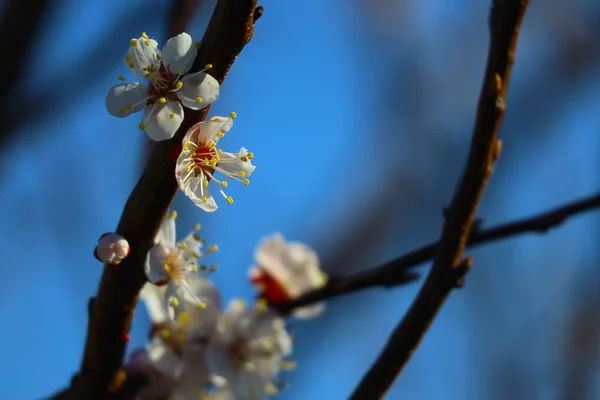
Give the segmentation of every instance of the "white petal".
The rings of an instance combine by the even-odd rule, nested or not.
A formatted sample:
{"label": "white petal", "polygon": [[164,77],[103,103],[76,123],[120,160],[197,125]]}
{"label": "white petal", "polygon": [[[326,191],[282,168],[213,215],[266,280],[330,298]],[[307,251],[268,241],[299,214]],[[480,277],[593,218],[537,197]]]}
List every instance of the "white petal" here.
{"label": "white petal", "polygon": [[182,240],[178,243],[183,246],[178,246],[178,250],[181,258],[189,262],[196,261],[201,254],[202,242],[196,239],[199,236],[193,232],[192,232]]}
{"label": "white petal", "polygon": [[168,276],[164,268],[165,262],[166,264],[168,254],[170,250],[163,245],[155,244],[148,253],[147,260],[145,266],[145,272],[148,279],[151,283],[156,283],[167,280]]}
{"label": "white petal", "polygon": [[167,215],[163,220],[159,231],[156,238],[156,243],[161,243],[165,246],[170,249],[174,249],[176,246],[176,231],[175,218],[172,218],[171,215]]}
{"label": "white petal", "polygon": [[150,39],[141,38],[131,40],[129,49],[124,62],[131,68],[131,62],[133,66],[132,70],[141,75],[147,79],[150,75],[159,71],[161,62],[160,60],[161,56],[160,52],[157,48],[157,41]]}
{"label": "white petal", "polygon": [[323,313],[325,309],[325,305],[322,301],[321,303],[311,304],[313,305],[298,308],[293,311],[293,316],[299,319],[312,319],[317,317]]}
{"label": "white petal", "polygon": [[140,292],[140,298],[145,304],[151,321],[155,324],[161,323],[169,320],[168,312],[164,302],[164,295],[162,289],[150,283],[146,283],[142,288]]}
{"label": "white petal", "polygon": [[238,400],[238,399],[233,391],[227,386],[221,386],[223,387],[219,387],[209,395],[208,399],[211,400]]}
{"label": "white petal", "polygon": [[163,64],[167,66],[172,73],[177,74],[184,74],[188,72],[192,65],[196,57],[197,49],[190,35],[184,32],[168,40],[162,50]]}
{"label": "white petal", "polygon": [[276,280],[278,284],[282,286],[291,296],[296,297],[299,291],[293,285],[293,276],[286,262],[287,248],[287,244],[281,234],[276,234],[262,240],[255,254],[256,261],[259,267]]}
{"label": "white petal", "polygon": [[198,145],[207,143],[211,141],[218,142],[219,136],[218,138],[217,132],[221,132],[225,134],[233,127],[233,118],[216,116],[211,118],[210,120],[201,122],[194,125],[188,130],[183,140],[184,141],[190,141]]}
{"label": "white petal", "polygon": [[180,103],[176,101],[172,102],[168,101],[164,104],[157,103],[147,107],[144,116],[143,123],[146,125],[144,130],[153,141],[161,141],[171,139],[175,134],[182,122],[184,115],[183,109]]}
{"label": "white petal", "polygon": [[188,328],[190,336],[201,338],[209,336],[215,327],[220,316],[221,308],[221,301],[220,294],[217,288],[208,280],[196,277],[190,279],[188,283],[191,290],[202,302],[207,307],[203,308],[198,307],[196,303],[190,303],[187,308],[190,324]]}
{"label": "white petal", "polygon": [[185,188],[184,192],[193,202],[196,205],[203,210],[207,212],[215,212],[218,208],[216,202],[211,194],[208,186],[205,187],[203,183],[204,181],[203,175],[200,177],[189,179],[188,184]]}
{"label": "white petal", "polygon": [[136,83],[129,83],[125,84],[119,84],[115,85],[110,88],[106,98],[106,107],[108,112],[112,115],[118,117],[126,117],[131,114],[142,110],[146,106],[146,102],[149,98],[148,89],[146,86]]}
{"label": "white petal", "polygon": [[218,81],[211,76],[203,72],[198,72],[184,76],[181,80],[183,86],[176,93],[184,106],[194,110],[199,110],[211,104],[219,98],[220,88]]}
{"label": "white petal", "polygon": [[[241,148],[237,154],[225,152],[222,153],[219,157],[218,169],[224,170],[226,173],[231,174],[238,177],[240,172],[243,172],[246,177],[250,176],[255,170],[256,166],[252,165],[251,160],[247,159],[248,152],[245,148]],[[242,159],[246,160],[248,161],[243,161]]]}
{"label": "white petal", "polygon": [[147,346],[147,353],[149,358],[153,363],[154,367],[169,377],[177,378],[182,373],[183,365],[181,358],[170,348],[164,344],[160,338],[154,337]]}

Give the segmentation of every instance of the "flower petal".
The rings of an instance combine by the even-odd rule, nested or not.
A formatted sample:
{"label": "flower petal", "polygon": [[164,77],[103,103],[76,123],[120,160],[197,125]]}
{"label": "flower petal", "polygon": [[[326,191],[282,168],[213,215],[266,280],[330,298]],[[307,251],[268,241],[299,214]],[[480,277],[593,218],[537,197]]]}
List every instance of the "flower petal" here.
{"label": "flower petal", "polygon": [[144,130],[152,140],[157,141],[167,140],[172,138],[181,124],[184,116],[184,110],[179,102],[168,101],[164,104],[158,103],[147,107],[144,116],[143,122],[145,125]]}
{"label": "flower petal", "polygon": [[147,260],[145,266],[145,272],[147,277],[149,281],[155,284],[169,279],[167,272],[165,270],[164,266],[167,261],[167,257],[170,250],[165,246],[161,244],[155,244],[148,253]]}
{"label": "flower petal", "polygon": [[111,87],[106,98],[106,107],[108,112],[112,115],[118,117],[126,117],[131,114],[142,110],[146,105],[146,101],[150,98],[147,87],[138,83],[129,83],[125,84],[118,84]]}
{"label": "flower petal", "polygon": [[155,241],[157,243],[161,243],[165,246],[170,249],[175,249],[176,245],[176,231],[175,218],[171,215],[167,215],[163,220]]}
{"label": "flower petal", "polygon": [[184,192],[193,202],[196,205],[203,210],[207,212],[212,212],[217,211],[218,207],[214,198],[211,194],[208,186],[204,186],[203,182],[205,181],[204,174],[200,177],[192,178],[188,180],[188,185],[184,187]]}
{"label": "flower petal", "polygon": [[251,175],[255,171],[256,166],[252,165],[251,161],[248,157],[248,153],[245,148],[241,148],[239,152],[235,154],[233,153],[223,152],[219,157],[219,162],[217,166],[219,171],[236,176],[240,176],[240,173],[247,177]]}
{"label": "flower petal", "polygon": [[187,400],[202,399],[201,395],[204,391],[205,386],[210,382],[210,372],[204,361],[204,350],[203,346],[194,345],[190,343],[184,346],[182,352],[182,356],[184,367],[177,386],[169,398],[171,400]]}
{"label": "flower petal", "polygon": [[184,74],[188,72],[192,65],[196,57],[197,49],[192,40],[192,37],[187,33],[184,32],[169,39],[164,46],[162,50],[162,56],[163,64],[167,66],[172,73],[177,74]]}
{"label": "flower petal", "polygon": [[162,323],[169,320],[168,311],[164,303],[164,297],[162,289],[150,283],[145,283],[140,292],[140,299],[144,302],[151,321],[155,324]]}
{"label": "flower petal", "polygon": [[218,142],[219,138],[216,132],[220,132],[225,135],[233,126],[233,118],[216,116],[209,119],[211,120],[201,122],[194,125],[188,130],[183,140],[185,142],[190,141],[198,145],[212,141]]}
{"label": "flower petal", "polygon": [[147,353],[155,368],[164,374],[170,377],[177,378],[181,374],[183,367],[183,363],[180,357],[159,338],[158,337],[154,337],[147,346]]}
{"label": "flower petal", "polygon": [[147,79],[152,75],[159,72],[161,61],[161,54],[157,47],[157,41],[148,38],[140,37],[137,39],[131,39],[127,55],[125,57],[125,62],[128,67],[132,69],[135,73],[140,74]]}
{"label": "flower petal", "polygon": [[194,110],[199,110],[211,104],[219,98],[220,88],[218,81],[211,76],[203,72],[198,72],[184,76],[181,80],[183,86],[176,93],[184,106]]}
{"label": "flower petal", "polygon": [[183,246],[178,246],[178,250],[180,254],[180,257],[188,262],[196,262],[198,258],[202,255],[201,251],[200,251],[203,245],[197,234],[194,232],[192,232],[182,240],[178,243]]}

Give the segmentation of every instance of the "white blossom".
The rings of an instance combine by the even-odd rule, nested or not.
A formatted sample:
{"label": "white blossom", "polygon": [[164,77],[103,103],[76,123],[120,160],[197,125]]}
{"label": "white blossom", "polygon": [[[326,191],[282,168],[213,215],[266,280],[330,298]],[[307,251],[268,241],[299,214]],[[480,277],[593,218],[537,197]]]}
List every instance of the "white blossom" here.
{"label": "white blossom", "polygon": [[[203,393],[206,385],[209,381],[210,375],[205,362],[204,349],[204,340],[213,329],[218,318],[220,301],[218,294],[210,282],[197,276],[191,283],[191,288],[198,297],[211,298],[213,301],[210,306],[202,310],[195,308],[191,311],[182,312],[176,322],[171,321],[168,315],[168,311],[163,300],[165,289],[148,283],[141,289],[140,296],[146,306],[153,324],[150,340],[146,348],[134,352],[127,365],[128,369],[137,372],[142,372],[150,378],[150,383],[138,393],[138,397],[143,400],[156,400],[168,398],[172,400],[195,400]],[[211,285],[212,294],[206,291]]]}
{"label": "white blossom", "polygon": [[[177,160],[176,167],[176,178],[181,189],[196,205],[205,211],[210,212],[217,210],[218,206],[210,191],[209,185],[211,181],[229,205],[233,203],[233,198],[225,193],[224,188],[228,188],[228,180],[235,180],[241,182],[246,186],[250,183],[248,178],[256,168],[251,162],[255,155],[242,147],[237,153],[224,152],[217,148],[219,141],[231,128],[236,114],[231,113],[229,117],[213,117],[207,121],[201,122],[191,127],[184,137],[182,151]],[[220,180],[214,175],[218,172],[223,175],[227,180]]]}
{"label": "white blossom", "polygon": [[[205,72],[212,65],[207,65],[204,70],[185,75],[190,69],[196,57],[198,44],[193,42],[192,37],[186,33],[182,33],[168,40],[162,50],[158,50],[156,41],[143,34],[137,39],[131,39],[130,47],[124,61],[136,77],[141,76],[146,82],[128,82],[115,85],[110,89],[106,99],[106,106],[109,113],[117,117],[126,117],[131,114],[144,110],[144,115],[140,128],[144,130],[152,140],[160,141],[172,138],[184,119],[184,107],[194,110],[199,110],[211,104],[219,98],[219,82]],[[120,81],[125,81],[125,77],[119,77]]]}
{"label": "white blossom", "polygon": [[[270,303],[276,303],[297,298],[307,292],[323,287],[327,282],[327,276],[322,272],[317,254],[310,248],[302,243],[294,242],[286,242],[283,236],[278,233],[262,240],[255,253],[257,266],[251,269],[249,275],[251,281],[255,286],[261,297],[265,299]],[[324,302],[299,308],[294,311],[295,316],[301,318],[310,318],[319,315],[324,309]]]}
{"label": "white blossom", "polygon": [[[206,255],[201,251],[204,241],[193,231],[182,240],[176,243],[175,219],[177,214],[173,212],[164,219],[156,238],[156,243],[148,254],[146,265],[146,274],[149,281],[160,286],[166,285],[164,296],[167,305],[168,315],[171,320],[176,320],[182,316],[184,312],[189,313],[201,313],[205,310],[219,309],[215,305],[214,292],[217,292],[209,281],[196,279],[200,270],[213,273],[215,266],[198,265],[199,259]],[[216,245],[208,246],[206,253],[212,253],[218,249]],[[199,224],[195,228],[199,228]]]}
{"label": "white blossom", "polygon": [[243,300],[236,299],[232,301],[226,313],[221,316],[206,348],[206,362],[211,372],[226,379],[228,384],[240,400],[254,400],[264,398],[265,394],[273,392],[274,385],[272,381],[287,363],[282,359],[292,352],[292,340],[285,328],[285,323],[282,318],[267,310],[265,304],[259,302],[254,309],[248,308]]}
{"label": "white blossom", "polygon": [[106,233],[101,236],[95,250],[95,256],[103,263],[111,265],[117,265],[121,263],[123,259],[129,255],[131,250],[128,242],[122,235],[112,232],[110,233]]}

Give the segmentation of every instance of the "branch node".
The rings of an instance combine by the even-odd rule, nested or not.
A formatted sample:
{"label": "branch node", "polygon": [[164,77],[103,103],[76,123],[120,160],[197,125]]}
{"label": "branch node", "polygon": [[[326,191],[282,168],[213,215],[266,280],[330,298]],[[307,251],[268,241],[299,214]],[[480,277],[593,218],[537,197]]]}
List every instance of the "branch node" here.
{"label": "branch node", "polygon": [[448,270],[448,274],[447,276],[450,280],[451,286],[455,288],[462,288],[464,285],[464,278],[466,274],[470,269],[472,264],[472,257],[467,257],[461,261],[458,265]]}
{"label": "branch node", "polygon": [[262,17],[264,10],[263,6],[258,6],[254,11],[253,18],[253,22],[255,22]]}

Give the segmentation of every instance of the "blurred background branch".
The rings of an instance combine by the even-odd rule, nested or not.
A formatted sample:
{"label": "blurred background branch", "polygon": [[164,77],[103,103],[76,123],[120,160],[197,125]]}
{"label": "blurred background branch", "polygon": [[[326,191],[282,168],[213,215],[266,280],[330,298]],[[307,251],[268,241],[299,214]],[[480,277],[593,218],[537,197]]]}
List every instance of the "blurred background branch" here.
{"label": "blurred background branch", "polygon": [[[325,287],[308,293],[294,300],[282,303],[271,304],[272,308],[283,314],[287,314],[296,308],[324,300],[329,298],[347,294],[370,287],[391,287],[412,282],[420,276],[410,269],[433,258],[439,245],[439,241],[421,247],[380,266],[340,278],[332,278]],[[470,234],[467,243],[468,248],[487,243],[500,240],[527,233],[533,233],[544,234],[549,230],[560,225],[568,219],[581,213],[600,208],[600,193],[537,215],[485,229],[478,225]]]}
{"label": "blurred background branch", "polygon": [[494,0],[490,12],[490,41],[487,65],[477,109],[477,115],[467,162],[464,173],[452,199],[430,273],[408,311],[392,333],[385,347],[351,396],[353,400],[383,397],[413,353],[452,289],[462,285],[463,277],[470,267],[470,259],[462,260],[462,254],[468,241],[478,204],[500,151],[499,130],[504,113],[509,81],[516,51],[517,39],[522,19],[528,2],[520,0]]}

